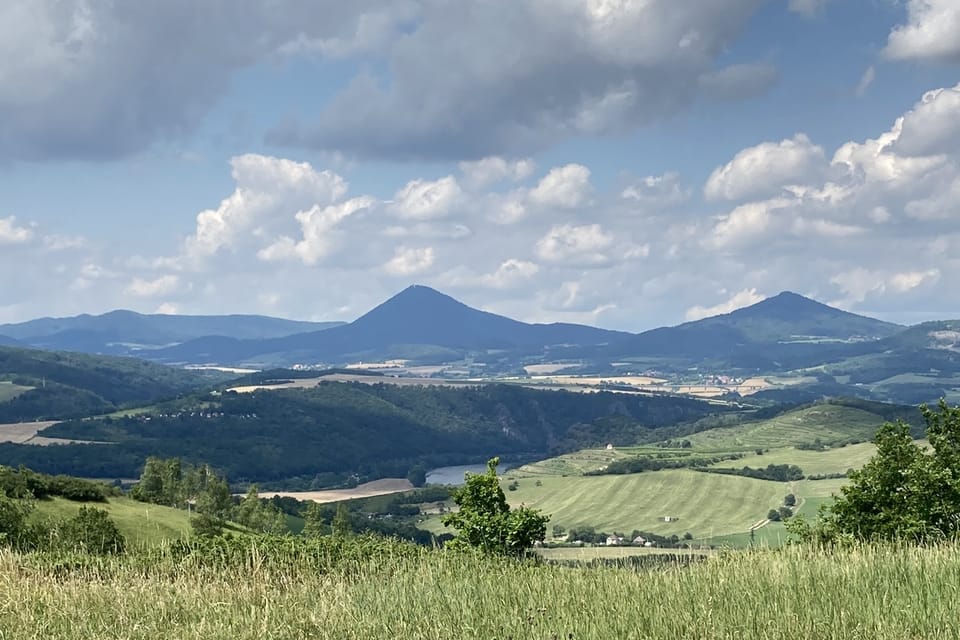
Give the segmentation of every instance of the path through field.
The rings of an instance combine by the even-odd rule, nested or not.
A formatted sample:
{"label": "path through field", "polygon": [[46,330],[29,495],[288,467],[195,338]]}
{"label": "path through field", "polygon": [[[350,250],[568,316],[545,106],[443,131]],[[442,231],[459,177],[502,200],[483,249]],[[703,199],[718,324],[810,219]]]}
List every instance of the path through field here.
{"label": "path through field", "polygon": [[43,437],[38,433],[55,424],[55,421],[42,421],[38,422],[31,422],[0,424],[0,443],[10,443],[43,446],[63,444],[86,444],[90,441]]}

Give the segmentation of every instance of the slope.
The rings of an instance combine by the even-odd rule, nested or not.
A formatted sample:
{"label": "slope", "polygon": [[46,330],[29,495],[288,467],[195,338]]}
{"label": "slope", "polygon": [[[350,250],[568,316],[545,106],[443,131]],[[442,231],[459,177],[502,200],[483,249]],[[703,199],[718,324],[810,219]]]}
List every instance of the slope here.
{"label": "slope", "polygon": [[239,339],[262,339],[280,337],[303,332],[327,329],[342,323],[315,323],[252,315],[200,316],[155,314],[145,315],[123,309],[96,316],[86,315],[64,318],[43,318],[21,323],[0,326],[0,334],[18,340],[26,346],[96,353],[127,354],[211,335],[228,336]]}
{"label": "slope", "polygon": [[122,358],[9,347],[0,347],[0,380],[32,388],[0,403],[0,423],[87,416],[112,410],[121,405],[146,403],[192,390],[205,383],[206,378],[199,374],[130,358]]}
{"label": "slope", "polygon": [[493,349],[538,353],[552,345],[595,345],[609,343],[630,334],[574,324],[529,324],[472,308],[446,295],[424,286],[411,286],[373,309],[352,323],[319,332],[312,332],[268,340],[197,340],[157,352],[153,355],[166,361],[241,362],[266,354],[275,354],[271,362],[312,361],[331,362],[360,357],[378,359],[409,356],[415,346],[437,348],[449,352],[483,351]]}

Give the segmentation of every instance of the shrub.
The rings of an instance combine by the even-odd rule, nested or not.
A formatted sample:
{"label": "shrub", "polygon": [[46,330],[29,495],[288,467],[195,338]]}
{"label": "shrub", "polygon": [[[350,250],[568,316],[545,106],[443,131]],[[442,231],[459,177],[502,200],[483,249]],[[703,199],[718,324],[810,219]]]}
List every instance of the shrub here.
{"label": "shrub", "polygon": [[123,553],[125,546],[125,541],[123,536],[110,518],[106,511],[90,507],[81,507],[77,514],[60,525],[58,532],[59,544],[65,549],[85,552],[97,555],[116,554]]}

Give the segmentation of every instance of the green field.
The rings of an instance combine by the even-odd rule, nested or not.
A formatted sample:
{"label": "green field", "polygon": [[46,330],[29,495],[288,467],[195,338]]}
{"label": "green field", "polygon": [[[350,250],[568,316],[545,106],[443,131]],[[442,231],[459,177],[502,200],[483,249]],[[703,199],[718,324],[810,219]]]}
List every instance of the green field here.
{"label": "green field", "polygon": [[799,466],[806,475],[840,473],[863,466],[875,454],[876,448],[872,443],[867,442],[823,451],[801,450],[790,447],[769,450],[762,455],[750,455],[737,460],[722,461],[711,466],[719,468],[765,467],[769,465],[791,464]]}
{"label": "green field", "polygon": [[83,503],[71,501],[61,498],[35,501],[36,509],[33,517],[55,520],[65,519],[74,516],[83,505],[105,510],[116,524],[130,546],[152,546],[164,541],[179,539],[190,533],[189,515],[186,511],[137,501],[127,498],[110,498],[107,503]]}
{"label": "green field", "polygon": [[7,381],[0,381],[0,402],[5,402],[11,400],[24,393],[33,389],[33,387],[17,385]]}
{"label": "green field", "polygon": [[688,531],[699,539],[746,531],[755,523],[765,518],[769,509],[779,506],[789,488],[786,484],[733,476],[710,474],[688,470],[666,470],[657,472],[612,476],[520,478],[518,490],[505,492],[511,505],[523,504],[551,515],[550,526],[558,524],[568,529],[572,527],[593,526],[599,531],[628,533],[635,529],[663,535],[681,535]]}
{"label": "green field", "polygon": [[248,557],[200,568],[163,560],[147,569],[142,557],[91,562],[88,570],[45,564],[30,557],[0,551],[0,637],[22,640],[144,640],[164,637],[185,640],[387,639],[422,640],[444,638],[482,639],[671,640],[690,638],[710,640],[808,638],[844,640],[924,638],[934,640],[960,638],[960,548],[950,545],[924,548],[870,547],[826,551],[794,546],[784,550],[719,554],[688,566],[672,565],[653,571],[526,564],[466,554],[435,552],[408,557],[389,556],[317,570],[308,563],[285,562],[251,547]]}
{"label": "green field", "polygon": [[817,438],[826,445],[848,441],[852,439],[867,441],[872,439],[884,419],[873,413],[852,407],[830,404],[818,404],[813,406],[786,413],[771,419],[729,427],[706,430],[686,437],[695,449],[718,451],[763,448],[779,448],[813,443]]}

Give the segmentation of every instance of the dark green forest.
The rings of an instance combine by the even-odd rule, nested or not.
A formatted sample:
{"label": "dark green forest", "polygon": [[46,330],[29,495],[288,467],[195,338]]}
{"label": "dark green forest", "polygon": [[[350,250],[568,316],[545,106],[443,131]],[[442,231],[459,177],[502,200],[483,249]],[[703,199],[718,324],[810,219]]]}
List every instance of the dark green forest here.
{"label": "dark green forest", "polygon": [[194,408],[124,417],[65,421],[46,430],[43,435],[106,443],[47,447],[0,444],[0,463],[26,465],[33,469],[90,477],[137,477],[148,456],[176,457],[190,463],[206,463],[238,482],[317,478],[320,485],[390,476],[405,477],[414,465],[438,466],[482,462],[494,454],[513,459],[536,458],[605,443],[628,444],[656,439],[655,430],[733,409],[693,399],[659,396],[630,396],[612,393],[581,394],[562,391],[542,391],[507,385],[486,385],[464,388],[328,382],[314,388],[198,396]]}

